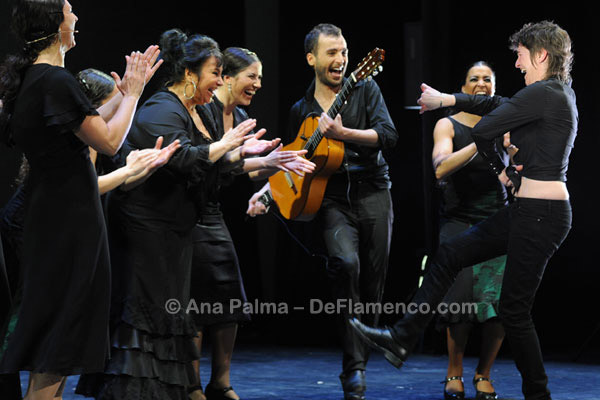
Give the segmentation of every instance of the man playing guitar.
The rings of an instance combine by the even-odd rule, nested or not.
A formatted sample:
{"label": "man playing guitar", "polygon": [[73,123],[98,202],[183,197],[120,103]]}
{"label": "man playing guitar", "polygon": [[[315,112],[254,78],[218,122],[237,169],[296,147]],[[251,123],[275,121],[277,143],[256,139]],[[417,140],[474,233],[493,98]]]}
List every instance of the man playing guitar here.
{"label": "man playing guitar", "polygon": [[[348,51],[346,42],[339,28],[330,24],[318,24],[305,37],[305,49],[307,62],[315,70],[315,79],[308,89],[305,96],[291,107],[289,133],[286,143],[291,142],[305,119],[320,114],[319,129],[326,138],[343,141],[345,149],[342,165],[330,176],[318,216],[323,227],[322,232],[329,259],[327,271],[331,281],[334,298],[350,300],[354,303],[371,304],[381,301],[385,282],[392,230],[393,216],[388,166],[380,151],[394,147],[398,136],[378,86],[373,80],[364,80],[357,83],[351,96],[338,114],[333,119],[324,112],[332,106],[343,84],[348,61]],[[343,369],[340,377],[346,400],[361,400],[365,398],[365,371],[370,349],[355,335],[347,321],[350,315],[371,326],[377,325],[379,314],[355,315],[347,308],[338,315],[343,353]],[[268,183],[250,199],[247,213],[252,216],[266,213],[267,208],[261,199],[271,190]]]}

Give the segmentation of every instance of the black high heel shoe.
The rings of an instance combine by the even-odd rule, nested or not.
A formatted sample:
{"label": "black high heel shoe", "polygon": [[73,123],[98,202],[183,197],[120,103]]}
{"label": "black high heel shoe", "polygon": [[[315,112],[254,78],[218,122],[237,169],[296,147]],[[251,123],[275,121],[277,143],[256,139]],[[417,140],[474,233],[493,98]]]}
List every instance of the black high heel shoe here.
{"label": "black high heel shoe", "polygon": [[487,381],[491,383],[493,382],[489,379],[484,377],[480,377],[478,378],[473,378],[473,384],[476,390],[476,395],[475,400],[497,400],[498,398],[496,392],[483,392],[478,390],[477,388],[477,384],[482,381]]}
{"label": "black high heel shoe", "polygon": [[446,391],[446,385],[447,383],[455,380],[459,380],[463,383],[463,377],[461,376],[452,376],[454,377],[450,377],[444,378],[446,379],[440,382],[444,384],[444,400],[464,400],[465,398],[465,393],[464,391],[451,393]]}
{"label": "black high heel shoe", "polygon": [[207,399],[208,400],[234,400],[234,398],[226,396],[225,394],[230,391],[233,391],[233,387],[231,386],[223,388],[217,388],[209,384],[205,387],[204,393]]}

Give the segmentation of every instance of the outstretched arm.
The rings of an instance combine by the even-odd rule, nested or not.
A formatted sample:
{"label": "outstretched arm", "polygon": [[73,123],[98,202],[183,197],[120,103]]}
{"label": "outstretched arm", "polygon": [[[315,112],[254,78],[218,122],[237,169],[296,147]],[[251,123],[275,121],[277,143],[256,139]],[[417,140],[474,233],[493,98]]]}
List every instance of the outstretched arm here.
{"label": "outstretched arm", "polygon": [[138,101],[144,88],[144,79],[146,72],[146,62],[142,60],[142,55],[139,53],[132,53],[131,56],[126,56],[127,64],[127,69],[122,83],[125,93],[114,116],[107,123],[100,115],[90,116],[85,118],[76,134],[83,142],[89,145],[99,152],[110,155],[114,155],[121,146],[129,130]]}

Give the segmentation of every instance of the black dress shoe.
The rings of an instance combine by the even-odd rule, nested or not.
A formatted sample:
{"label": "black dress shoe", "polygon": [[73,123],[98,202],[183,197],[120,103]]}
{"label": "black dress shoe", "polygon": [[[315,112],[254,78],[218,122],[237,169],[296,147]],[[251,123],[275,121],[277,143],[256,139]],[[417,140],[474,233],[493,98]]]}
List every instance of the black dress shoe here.
{"label": "black dress shoe", "polygon": [[444,381],[440,382],[444,384],[444,400],[464,400],[465,398],[465,393],[464,391],[456,392],[447,392],[446,389],[446,384],[451,381],[455,380],[459,380],[462,382],[464,377],[460,376],[455,376],[451,377],[447,377]]}
{"label": "black dress shoe", "polygon": [[487,381],[491,382],[488,378],[482,377],[478,377],[480,378],[473,378],[473,384],[475,387],[476,391],[476,395],[475,400],[494,400],[498,399],[496,392],[483,392],[478,390],[477,387],[477,383],[481,382],[482,381]]}
{"label": "black dress shoe", "polygon": [[365,400],[366,382],[365,375],[365,371],[361,370],[354,370],[346,374],[339,375],[344,393],[344,400]]}
{"label": "black dress shoe", "polygon": [[223,388],[217,388],[209,383],[206,387],[204,393],[207,399],[208,400],[234,400],[233,397],[226,396],[226,393],[234,390],[231,386]]}
{"label": "black dress shoe", "polygon": [[363,324],[355,318],[351,318],[349,322],[355,331],[372,347],[384,353],[384,357],[396,368],[400,368],[403,364],[407,357],[408,351],[394,340],[389,329],[379,329],[369,327]]}

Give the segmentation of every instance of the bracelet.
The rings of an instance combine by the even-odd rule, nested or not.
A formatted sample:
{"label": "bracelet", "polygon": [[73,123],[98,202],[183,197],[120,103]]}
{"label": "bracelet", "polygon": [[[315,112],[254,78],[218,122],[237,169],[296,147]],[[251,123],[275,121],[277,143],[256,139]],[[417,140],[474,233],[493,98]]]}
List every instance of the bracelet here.
{"label": "bracelet", "polygon": [[442,108],[443,106],[443,102],[441,99],[440,102],[439,108]]}

